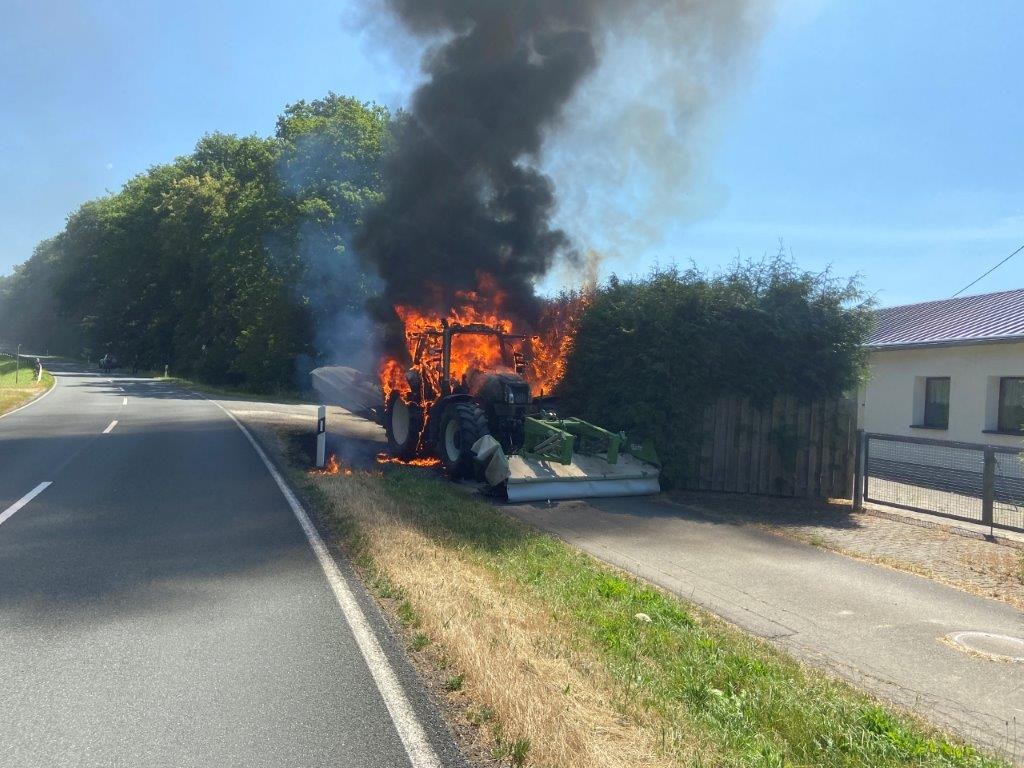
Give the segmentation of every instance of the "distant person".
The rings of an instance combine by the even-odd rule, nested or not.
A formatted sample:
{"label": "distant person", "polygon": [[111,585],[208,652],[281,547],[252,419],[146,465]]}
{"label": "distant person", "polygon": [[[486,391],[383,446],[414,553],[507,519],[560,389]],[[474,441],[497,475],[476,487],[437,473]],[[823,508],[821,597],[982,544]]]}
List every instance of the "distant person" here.
{"label": "distant person", "polygon": [[36,357],[35,362],[36,380],[41,381],[43,371],[43,367],[40,358]]}

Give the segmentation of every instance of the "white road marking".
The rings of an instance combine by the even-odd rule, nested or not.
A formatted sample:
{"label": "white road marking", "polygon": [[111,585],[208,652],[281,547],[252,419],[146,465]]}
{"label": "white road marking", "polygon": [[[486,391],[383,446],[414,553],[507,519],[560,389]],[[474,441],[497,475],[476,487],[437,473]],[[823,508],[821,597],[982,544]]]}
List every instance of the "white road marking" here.
{"label": "white road marking", "polygon": [[1,513],[0,514],[0,525],[8,519],[30,502],[52,484],[52,480],[41,483],[31,491]]}
{"label": "white road marking", "polygon": [[103,434],[108,434],[113,431],[117,424],[118,424],[118,420],[114,420],[103,430]]}
{"label": "white road marking", "polygon": [[386,706],[413,768],[441,768],[441,764],[428,740],[425,732],[409,702],[366,617],[326,545],[293,491],[245,426],[232,413],[215,401],[200,395],[218,407],[235,423],[251,445],[274,480],[299,523],[325,575],[329,585],[351,629],[355,639]]}

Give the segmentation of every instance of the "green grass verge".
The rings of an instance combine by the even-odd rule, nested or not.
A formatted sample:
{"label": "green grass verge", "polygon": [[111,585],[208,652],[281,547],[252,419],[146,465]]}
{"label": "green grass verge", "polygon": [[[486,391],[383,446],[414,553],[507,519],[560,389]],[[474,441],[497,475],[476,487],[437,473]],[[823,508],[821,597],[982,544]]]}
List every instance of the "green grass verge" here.
{"label": "green grass verge", "polygon": [[[519,523],[488,504],[413,471],[397,467],[378,479],[414,525],[434,540],[479,563],[539,601],[582,646],[594,650],[616,685],[616,701],[624,713],[640,711],[659,725],[665,751],[689,757],[689,765],[781,766],[929,766],[986,768],[1007,765],[912,718],[884,706],[849,685],[802,666],[786,654],[645,583],[619,573],[554,538]],[[359,559],[359,534],[341,509],[328,513]],[[692,760],[694,742],[708,744],[710,758]],[[314,503],[323,507],[326,498],[305,481]]]}
{"label": "green grass verge", "polygon": [[19,407],[52,387],[54,383],[53,375],[44,370],[41,382],[35,382],[35,373],[33,364],[27,360],[22,360],[20,366],[16,366],[16,361],[9,358],[0,358],[0,415]]}

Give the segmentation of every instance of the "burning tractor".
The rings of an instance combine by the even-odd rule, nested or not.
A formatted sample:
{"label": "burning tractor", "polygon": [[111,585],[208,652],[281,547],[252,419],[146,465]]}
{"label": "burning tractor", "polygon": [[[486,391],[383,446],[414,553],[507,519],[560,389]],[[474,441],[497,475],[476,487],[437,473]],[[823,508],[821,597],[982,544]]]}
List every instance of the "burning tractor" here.
{"label": "burning tractor", "polygon": [[532,395],[526,375],[531,340],[524,335],[509,333],[503,326],[477,322],[462,323],[443,320],[438,325],[424,325],[406,334],[412,363],[404,372],[393,360],[385,376],[383,421],[391,455],[404,462],[436,456],[452,479],[475,478],[504,491],[512,501],[648,494],[659,492],[657,458],[651,446],[631,443],[624,434],[611,432],[579,419],[559,418],[549,407],[550,399]]}

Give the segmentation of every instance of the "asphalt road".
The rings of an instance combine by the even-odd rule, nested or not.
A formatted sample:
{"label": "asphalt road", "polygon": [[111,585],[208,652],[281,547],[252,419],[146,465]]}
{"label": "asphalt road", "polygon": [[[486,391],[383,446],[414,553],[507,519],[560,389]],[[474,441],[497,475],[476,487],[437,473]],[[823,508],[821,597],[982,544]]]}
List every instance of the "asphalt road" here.
{"label": "asphalt road", "polygon": [[[58,370],[58,386],[42,400],[0,420],[0,766],[349,766],[359,768],[461,764],[449,737],[375,608],[341,562],[330,580],[288,502],[246,436],[215,403],[155,380],[107,377],[66,367]],[[344,613],[342,593],[351,601]]]}
{"label": "asphalt road", "polygon": [[905,707],[971,741],[993,748],[1019,761],[1024,757],[1024,665],[968,654],[951,646],[944,638],[955,631],[979,631],[1024,638],[1024,621],[1020,612],[1003,602],[977,597],[921,577],[864,562],[708,516],[658,498],[627,498],[546,505],[508,506],[509,512],[616,566],[640,576],[701,605],[744,630],[764,638],[801,659],[846,678],[862,688]]}

